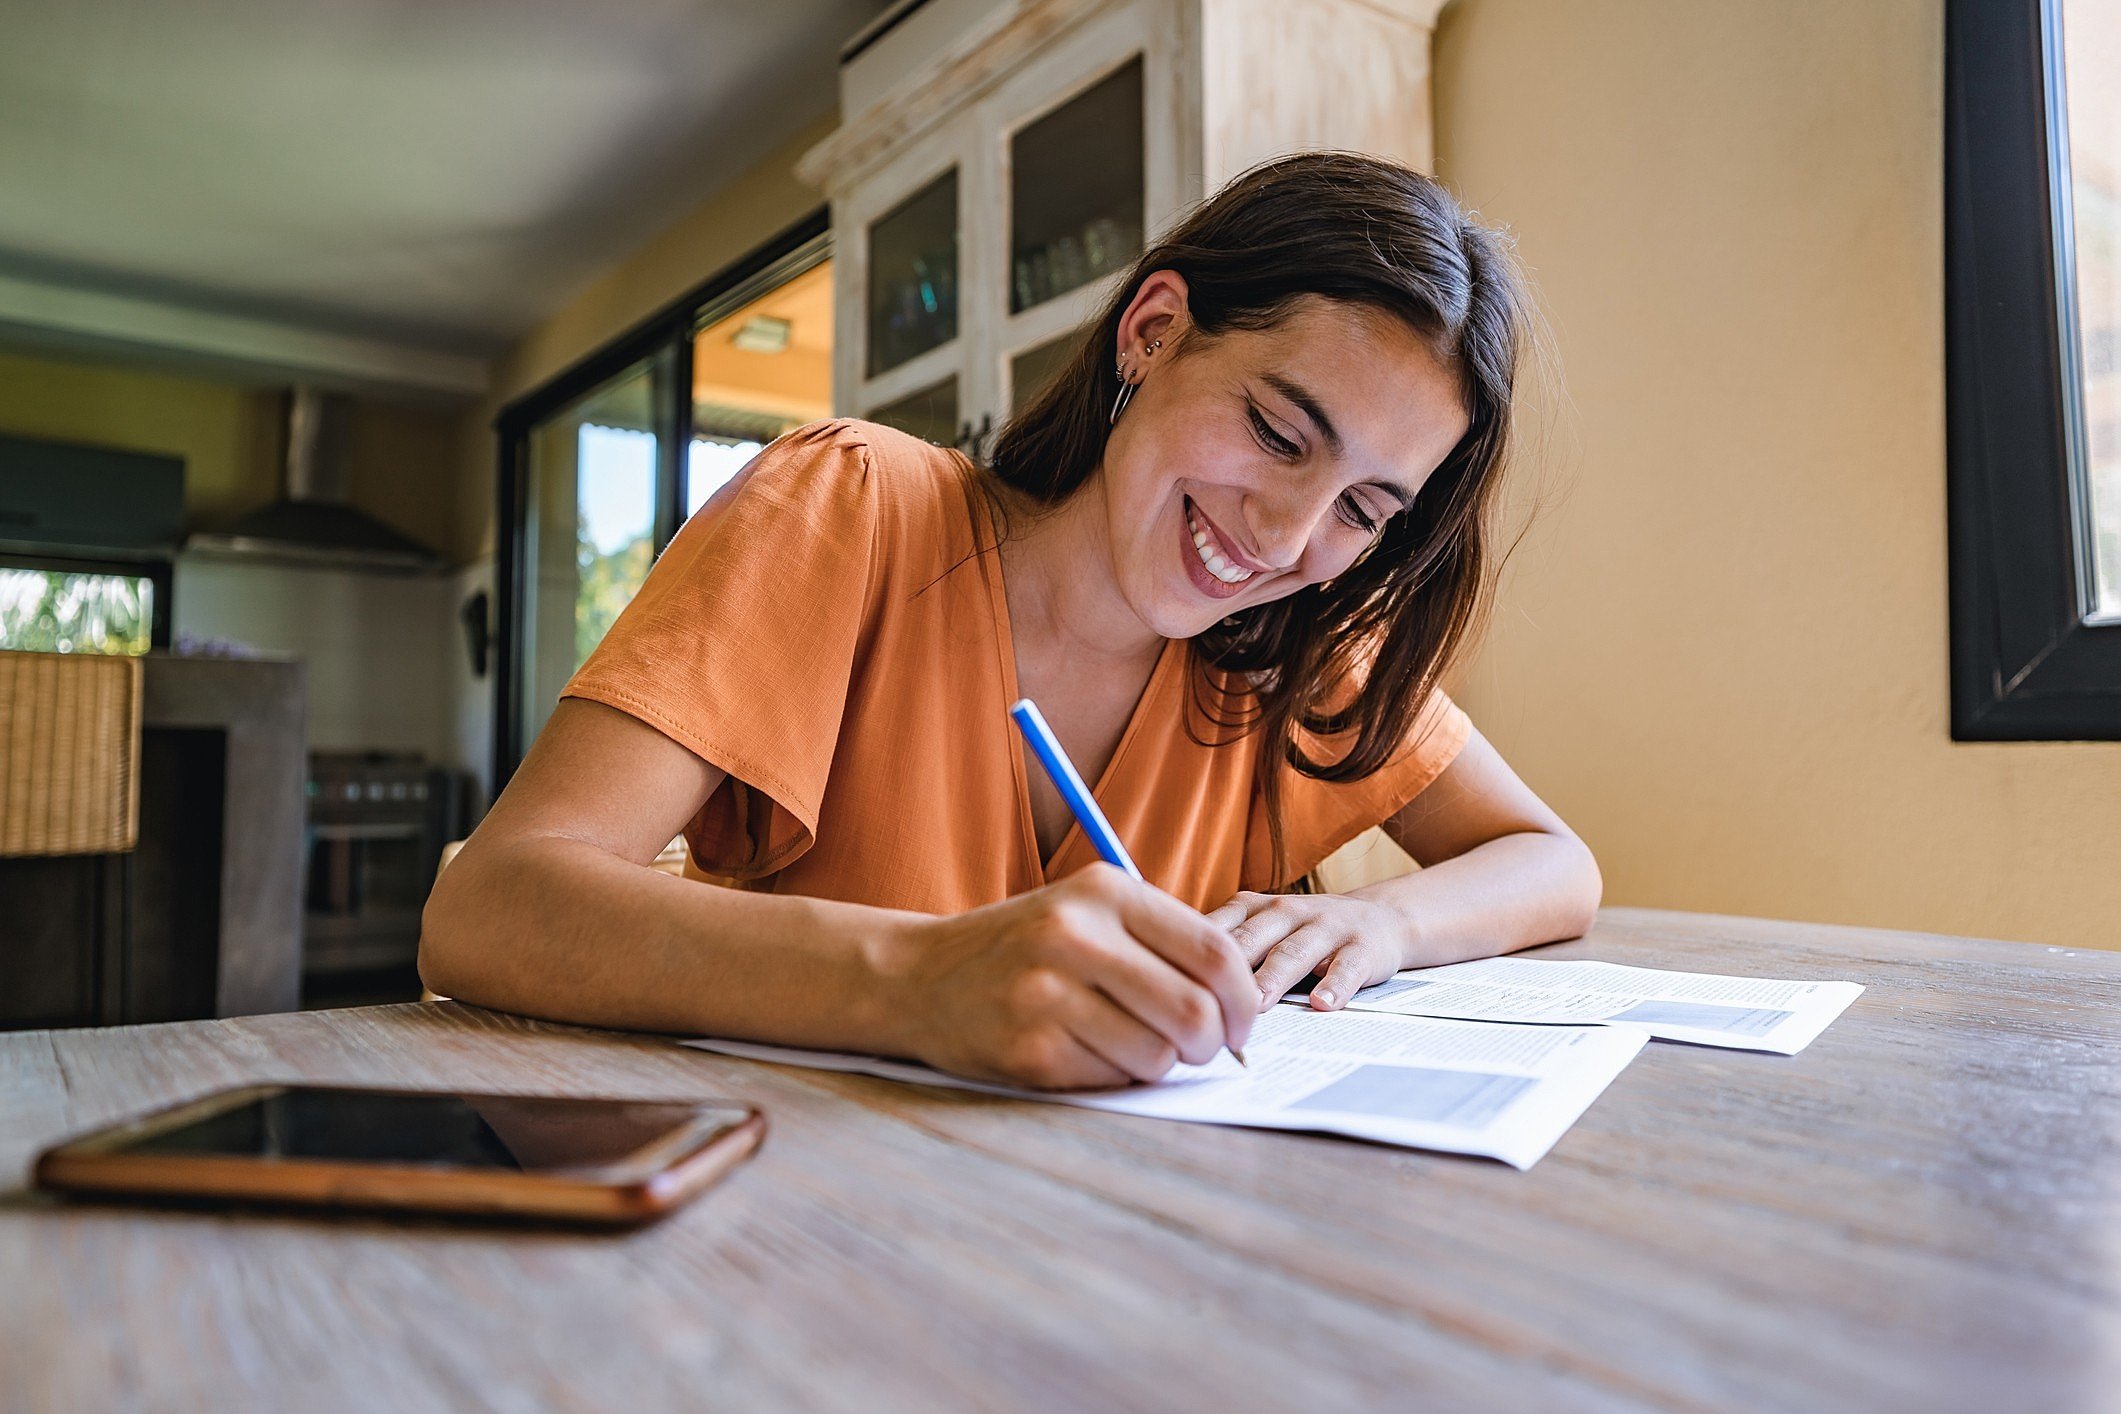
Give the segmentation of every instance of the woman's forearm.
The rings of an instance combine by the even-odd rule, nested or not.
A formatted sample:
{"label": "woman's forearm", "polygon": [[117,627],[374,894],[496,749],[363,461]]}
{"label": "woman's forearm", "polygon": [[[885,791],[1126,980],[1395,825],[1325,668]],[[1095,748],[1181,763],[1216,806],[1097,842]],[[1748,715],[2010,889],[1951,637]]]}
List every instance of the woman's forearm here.
{"label": "woman's forearm", "polygon": [[462,1001],[546,1019],[609,1027],[768,1040],[789,1044],[903,1055],[904,1045],[890,977],[911,933],[927,916],[806,897],[757,894],[667,875],[574,840],[547,837],[489,843],[474,839],[442,874],[425,909],[419,966],[429,988]]}
{"label": "woman's forearm", "polygon": [[1580,935],[1590,927],[1602,894],[1602,882],[1595,860],[1583,842],[1563,834],[1524,832],[1502,836],[1426,868],[1350,891],[1352,896],[1386,904],[1407,921],[1401,940],[1401,967],[1430,966],[1479,958]]}

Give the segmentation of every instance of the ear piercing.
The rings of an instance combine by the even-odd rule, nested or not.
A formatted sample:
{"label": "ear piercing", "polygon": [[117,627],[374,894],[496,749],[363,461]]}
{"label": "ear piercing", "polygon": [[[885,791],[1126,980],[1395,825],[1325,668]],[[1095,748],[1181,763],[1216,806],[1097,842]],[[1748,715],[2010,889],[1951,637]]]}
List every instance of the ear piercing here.
{"label": "ear piercing", "polygon": [[[1116,366],[1120,386],[1108,418],[1109,423],[1115,424],[1129,402],[1137,385],[1129,381],[1126,361],[1121,357]],[[1144,350],[1144,357],[1154,353],[1162,347],[1162,340],[1151,340]]]}

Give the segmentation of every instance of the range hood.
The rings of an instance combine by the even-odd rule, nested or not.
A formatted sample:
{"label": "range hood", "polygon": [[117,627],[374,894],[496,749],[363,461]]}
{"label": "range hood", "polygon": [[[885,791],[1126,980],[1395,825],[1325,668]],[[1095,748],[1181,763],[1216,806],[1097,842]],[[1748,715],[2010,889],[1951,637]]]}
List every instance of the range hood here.
{"label": "range hood", "polygon": [[349,398],[298,386],[286,394],[282,424],[282,499],[233,520],[221,529],[196,533],[185,541],[185,550],[210,557],[401,574],[429,573],[442,568],[441,555],[346,503],[346,450]]}

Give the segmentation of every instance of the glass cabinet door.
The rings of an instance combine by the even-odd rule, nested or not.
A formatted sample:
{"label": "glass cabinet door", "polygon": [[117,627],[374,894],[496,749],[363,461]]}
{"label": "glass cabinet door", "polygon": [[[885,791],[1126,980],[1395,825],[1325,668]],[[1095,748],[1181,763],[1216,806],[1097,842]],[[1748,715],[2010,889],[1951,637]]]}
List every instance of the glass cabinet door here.
{"label": "glass cabinet door", "polygon": [[835,201],[835,217],[861,245],[867,264],[846,270],[836,406],[982,459],[990,452],[997,429],[1047,386],[1072,353],[1095,299],[1141,256],[1151,201],[1169,204],[1151,174],[1169,165],[1164,138],[1148,133],[1144,106],[1162,79],[1145,58],[1157,41],[1139,16],[1115,9],[871,167]]}
{"label": "glass cabinet door", "polygon": [[1057,377],[1074,355],[1085,335],[1083,329],[1076,329],[1016,354],[1010,361],[1010,416],[1018,416],[1045,387]]}
{"label": "glass cabinet door", "polygon": [[956,338],[958,331],[959,230],[958,223],[958,174],[955,167],[876,220],[868,230],[866,375],[873,377]]}
{"label": "glass cabinet door", "polygon": [[960,438],[960,400],[958,379],[954,375],[866,413],[868,420],[890,426],[941,446],[956,446]]}
{"label": "glass cabinet door", "polygon": [[1017,132],[1010,145],[1010,313],[1019,313],[1127,265],[1143,250],[1144,197],[1143,69],[1138,56],[1060,107]]}

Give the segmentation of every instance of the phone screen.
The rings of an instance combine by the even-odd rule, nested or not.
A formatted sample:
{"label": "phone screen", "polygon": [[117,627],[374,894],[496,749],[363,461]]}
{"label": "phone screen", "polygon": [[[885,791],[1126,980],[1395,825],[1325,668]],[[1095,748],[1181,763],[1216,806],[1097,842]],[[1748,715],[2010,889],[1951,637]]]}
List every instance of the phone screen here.
{"label": "phone screen", "polygon": [[134,1154],[209,1155],[506,1170],[534,1173],[610,1168],[682,1134],[701,1141],[745,1119],[745,1111],[684,1103],[417,1093],[318,1087],[287,1087],[174,1128],[140,1136],[111,1151]]}

